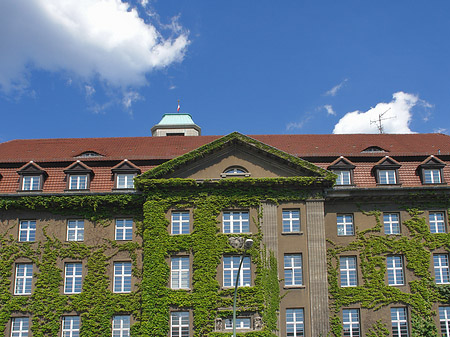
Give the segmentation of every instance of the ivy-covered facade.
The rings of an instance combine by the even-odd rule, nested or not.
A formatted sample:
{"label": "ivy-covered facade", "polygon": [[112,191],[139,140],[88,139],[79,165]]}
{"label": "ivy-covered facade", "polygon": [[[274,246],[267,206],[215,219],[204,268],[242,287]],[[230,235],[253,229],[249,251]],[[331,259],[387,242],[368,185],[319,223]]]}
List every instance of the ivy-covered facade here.
{"label": "ivy-covered facade", "polygon": [[[255,138],[233,133],[224,137],[205,138],[203,145],[201,137],[162,137],[154,141],[155,147],[187,146],[181,154],[149,157],[142,155],[123,157],[120,152],[108,154],[104,147],[92,145],[70,149],[58,161],[33,159],[27,162],[0,159],[0,189],[5,188],[0,196],[0,331],[7,336],[89,336],[231,336],[233,294],[237,265],[244,252],[242,244],[246,238],[255,242],[246,253],[238,289],[237,328],[239,336],[446,336],[450,323],[450,291],[448,213],[450,171],[446,170],[450,157],[441,144],[439,154],[422,150],[406,156],[404,148],[397,156],[394,147],[385,152],[388,140],[374,137],[370,142],[372,149],[361,143],[359,153],[342,152],[339,156],[329,152],[301,154],[280,149]],[[373,186],[363,185],[368,176],[375,181]],[[137,149],[139,140],[122,140],[122,146],[134,141]],[[16,183],[13,192],[6,189]]]}

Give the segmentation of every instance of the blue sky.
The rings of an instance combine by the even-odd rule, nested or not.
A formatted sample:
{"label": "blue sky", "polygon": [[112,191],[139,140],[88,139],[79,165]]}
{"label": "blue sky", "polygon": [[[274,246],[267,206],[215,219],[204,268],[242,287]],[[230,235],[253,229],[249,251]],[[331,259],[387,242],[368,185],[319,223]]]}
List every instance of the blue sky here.
{"label": "blue sky", "polygon": [[300,1],[237,0],[219,1],[191,0],[124,1],[113,0],[5,0],[0,2],[0,110],[2,117],[0,141],[31,138],[149,136],[151,127],[167,112],[176,112],[177,100],[181,100],[181,111],[191,114],[204,135],[224,135],[236,130],[245,134],[316,133],[356,133],[379,132],[373,122],[382,113],[384,132],[395,133],[421,132],[450,132],[448,108],[450,104],[450,1],[354,1],[346,0]]}

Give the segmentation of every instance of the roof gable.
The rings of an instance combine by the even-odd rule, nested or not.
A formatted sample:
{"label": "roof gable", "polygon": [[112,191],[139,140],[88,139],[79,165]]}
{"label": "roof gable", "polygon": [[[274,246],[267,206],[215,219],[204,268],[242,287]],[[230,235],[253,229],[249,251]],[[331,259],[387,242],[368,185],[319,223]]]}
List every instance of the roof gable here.
{"label": "roof gable", "polygon": [[130,172],[137,173],[141,173],[141,171],[139,167],[138,167],[127,159],[124,160],[112,168],[111,171],[114,173],[126,173]]}
{"label": "roof gable", "polygon": [[73,163],[68,167],[64,170],[64,173],[93,173],[93,170],[88,166],[79,160],[77,160],[77,161]]}
{"label": "roof gable", "polygon": [[179,157],[166,162],[143,174],[141,177],[151,179],[173,177],[176,172],[180,170],[186,171],[187,166],[194,164],[197,161],[210,157],[219,152],[224,150],[228,147],[233,146],[251,153],[265,156],[268,160],[280,163],[287,168],[303,173],[298,175],[321,177],[329,177],[332,173],[317,166],[294,156],[249,137],[241,134],[237,132],[233,132],[210,143],[200,147]]}
{"label": "roof gable", "polygon": [[420,167],[424,168],[429,167],[444,167],[446,164],[441,160],[433,155],[430,156],[420,164]]}
{"label": "roof gable", "polygon": [[355,167],[355,166],[351,161],[346,158],[342,156],[341,156],[334,161],[328,166],[328,169],[354,169]]}
{"label": "roof gable", "polygon": [[29,162],[21,167],[17,172],[18,174],[23,175],[42,174],[46,175],[46,171],[41,167],[37,164],[32,161]]}

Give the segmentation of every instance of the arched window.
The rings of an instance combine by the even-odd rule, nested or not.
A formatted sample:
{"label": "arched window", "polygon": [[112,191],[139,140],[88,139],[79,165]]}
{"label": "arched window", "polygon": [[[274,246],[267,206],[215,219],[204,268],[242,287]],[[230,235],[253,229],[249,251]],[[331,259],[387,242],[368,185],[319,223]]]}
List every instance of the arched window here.
{"label": "arched window", "polygon": [[238,166],[234,166],[227,168],[221,175],[222,178],[229,177],[249,177],[250,175],[250,174],[245,168]]}

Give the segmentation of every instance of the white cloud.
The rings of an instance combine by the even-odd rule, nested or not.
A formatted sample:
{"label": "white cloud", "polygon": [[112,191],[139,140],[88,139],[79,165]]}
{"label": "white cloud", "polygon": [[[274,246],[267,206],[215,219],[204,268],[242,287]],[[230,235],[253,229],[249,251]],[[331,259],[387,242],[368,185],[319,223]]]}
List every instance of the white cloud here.
{"label": "white cloud", "polygon": [[120,0],[15,0],[13,1],[0,1],[0,44],[2,48],[0,55],[0,88],[6,92],[16,89],[23,89],[27,87],[30,72],[34,69],[44,70],[52,72],[61,71],[73,77],[78,77],[86,80],[97,78],[115,87],[139,86],[146,84],[146,74],[155,69],[161,68],[182,60],[189,42],[187,33],[174,19],[170,24],[172,37],[164,38],[154,25],[146,23],[139,15],[136,9]]}
{"label": "white cloud", "polygon": [[327,96],[335,96],[339,90],[343,87],[348,80],[349,79],[344,79],[343,81],[329,90],[324,94]]}
{"label": "white cloud", "polygon": [[437,129],[436,129],[432,132],[437,133],[441,133],[445,134],[447,131],[447,129],[443,128],[439,128]]}
{"label": "white cloud", "polygon": [[139,100],[141,100],[143,99],[141,95],[137,92],[131,91],[127,92],[125,92],[122,101],[122,103],[125,108],[125,109],[130,110],[131,107],[133,103]]}
{"label": "white cloud", "polygon": [[327,112],[327,114],[332,115],[336,115],[336,113],[333,109],[332,105],[324,105],[323,107]]}
{"label": "white cloud", "polygon": [[384,133],[413,133],[409,127],[412,117],[411,111],[414,106],[419,105],[426,107],[432,107],[429,103],[419,99],[417,95],[401,92],[397,92],[393,94],[393,100],[388,103],[379,103],[374,107],[365,112],[357,111],[350,112],[340,119],[334,128],[333,133],[337,134],[350,133],[378,133],[377,123],[372,122],[378,120],[380,115],[383,114],[382,119],[382,125]]}
{"label": "white cloud", "polygon": [[85,85],[85,87],[86,97],[90,97],[96,92],[95,88],[89,85]]}
{"label": "white cloud", "polygon": [[308,112],[303,115],[303,119],[299,122],[290,122],[286,125],[286,129],[287,131],[291,131],[297,129],[301,129],[304,125],[306,123],[312,118],[312,114],[309,112]]}

